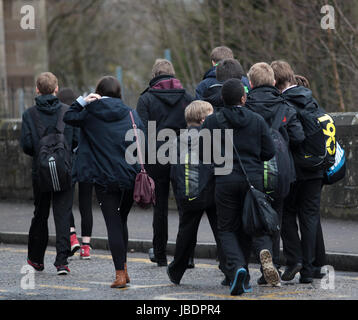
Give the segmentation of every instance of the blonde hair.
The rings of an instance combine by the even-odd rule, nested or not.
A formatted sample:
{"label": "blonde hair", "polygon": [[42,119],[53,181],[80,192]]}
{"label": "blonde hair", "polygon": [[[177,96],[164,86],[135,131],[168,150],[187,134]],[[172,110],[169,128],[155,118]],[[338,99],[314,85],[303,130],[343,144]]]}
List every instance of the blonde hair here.
{"label": "blonde hair", "polygon": [[199,100],[196,100],[189,104],[185,110],[185,119],[188,125],[191,124],[199,124],[199,126],[204,119],[210,114],[214,112],[214,110],[211,104],[207,102]]}
{"label": "blonde hair", "polygon": [[257,87],[265,85],[273,86],[275,83],[275,75],[273,70],[271,66],[268,64],[264,62],[260,62],[253,65],[250,69],[248,75],[249,79],[251,83],[254,88]]}
{"label": "blonde hair", "polygon": [[154,78],[160,75],[168,75],[175,76],[175,70],[173,65],[169,60],[163,59],[157,59],[154,64],[152,70],[152,78]]}
{"label": "blonde hair", "polygon": [[56,76],[52,73],[50,72],[46,72],[39,75],[36,81],[36,85],[38,90],[42,95],[46,95],[53,94],[58,86],[58,80]]}

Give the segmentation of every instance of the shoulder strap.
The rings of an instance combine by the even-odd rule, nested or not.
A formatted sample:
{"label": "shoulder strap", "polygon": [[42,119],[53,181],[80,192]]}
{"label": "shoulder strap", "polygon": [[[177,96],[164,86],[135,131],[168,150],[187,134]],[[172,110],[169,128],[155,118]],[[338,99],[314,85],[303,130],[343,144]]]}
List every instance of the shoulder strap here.
{"label": "shoulder strap", "polygon": [[[230,139],[234,150],[237,155],[239,163],[239,164],[249,186],[249,188],[253,188],[253,186],[250,181],[247,173],[244,167],[239,153],[231,138]],[[227,122],[223,114],[220,111],[215,114],[215,115],[219,125],[222,125],[225,129],[229,129],[228,123]]]}
{"label": "shoulder strap", "polygon": [[143,158],[141,150],[141,147],[139,143],[139,139],[137,131],[137,125],[136,125],[132,111],[129,111],[130,116],[132,124],[133,130],[134,128],[134,135],[135,133],[137,147],[139,160],[141,166],[142,172],[146,172],[145,171],[144,165]]}

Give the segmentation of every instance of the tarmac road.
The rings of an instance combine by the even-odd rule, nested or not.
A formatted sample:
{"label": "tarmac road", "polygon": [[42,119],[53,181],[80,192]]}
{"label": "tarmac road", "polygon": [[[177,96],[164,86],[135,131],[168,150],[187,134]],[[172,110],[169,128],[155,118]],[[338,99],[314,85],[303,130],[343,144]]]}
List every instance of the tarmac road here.
{"label": "tarmac road", "polygon": [[72,258],[69,266],[71,270],[70,276],[58,276],[54,267],[55,249],[50,246],[46,254],[45,271],[34,273],[34,288],[31,281],[32,274],[26,264],[27,247],[23,245],[10,245],[0,244],[0,300],[44,300],[164,300],[283,300],[358,300],[358,273],[338,272],[330,272],[331,278],[328,277],[322,280],[315,280],[313,284],[304,285],[298,283],[298,275],[292,282],[284,283],[280,288],[264,287],[259,287],[256,283],[259,273],[258,265],[250,265],[252,293],[234,297],[230,296],[228,287],[224,287],[219,284],[223,278],[215,260],[195,259],[196,269],[187,270],[179,287],[170,282],[166,273],[166,268],[160,268],[148,260],[148,255],[141,253],[128,253],[128,268],[131,279],[130,285],[124,289],[111,289],[110,285],[114,279],[114,269],[110,253],[103,250],[92,250],[92,261],[82,261],[77,254]]}

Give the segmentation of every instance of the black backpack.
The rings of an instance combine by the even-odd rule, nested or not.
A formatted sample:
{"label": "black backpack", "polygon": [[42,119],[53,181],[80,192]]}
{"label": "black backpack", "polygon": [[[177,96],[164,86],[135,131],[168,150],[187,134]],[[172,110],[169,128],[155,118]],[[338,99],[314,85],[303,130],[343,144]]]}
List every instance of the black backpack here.
{"label": "black backpack", "polygon": [[41,121],[39,112],[35,107],[29,110],[30,112],[38,132],[39,140],[35,159],[36,163],[35,165],[38,178],[39,185],[42,192],[58,192],[70,189],[72,185],[72,153],[64,135],[65,124],[63,121],[63,117],[68,108],[69,107],[63,105],[58,113],[57,123],[55,128],[47,127]]}
{"label": "black backpack", "polygon": [[276,151],[275,155],[271,160],[264,162],[264,192],[274,199],[284,199],[288,194],[290,190],[290,185],[294,182],[296,177],[294,165],[290,149],[287,142],[283,137],[280,131],[280,128],[286,112],[286,108],[280,107],[277,114],[276,114],[270,130],[272,139],[273,139]]}
{"label": "black backpack", "polygon": [[[171,179],[177,202],[179,208],[183,210],[204,210],[214,203],[213,197],[214,189],[214,170],[212,164],[204,164],[197,153],[194,147],[200,141],[192,141],[187,135],[187,130],[178,138],[177,159],[176,164],[171,164]],[[180,145],[186,141],[190,142],[188,144],[187,152],[183,152],[184,148]],[[200,152],[200,148],[196,149]]]}
{"label": "black backpack", "polygon": [[334,122],[331,116],[318,107],[314,101],[312,104],[307,106],[303,109],[295,107],[299,119],[302,124],[305,135],[305,140],[293,153],[294,159],[297,166],[312,171],[325,170],[333,166],[335,162],[336,148],[336,130]]}

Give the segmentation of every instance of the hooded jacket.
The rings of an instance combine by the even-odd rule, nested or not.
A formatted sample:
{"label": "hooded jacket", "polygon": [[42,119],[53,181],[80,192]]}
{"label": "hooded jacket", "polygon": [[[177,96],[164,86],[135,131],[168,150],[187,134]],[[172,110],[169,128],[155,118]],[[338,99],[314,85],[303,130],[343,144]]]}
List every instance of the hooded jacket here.
{"label": "hooded jacket", "polygon": [[286,103],[280,92],[277,88],[270,86],[263,86],[252,89],[249,93],[245,107],[261,115],[265,120],[267,124],[271,127],[280,108],[284,108],[285,110],[280,129],[279,127],[280,132],[288,144],[289,143],[293,148],[304,141],[305,137],[303,129],[301,124],[297,117],[297,113],[293,107]]}
{"label": "hooded jacket", "polygon": [[[35,121],[31,115],[31,109],[36,108],[39,113],[40,122],[45,126],[45,132],[50,132],[55,129],[57,122],[60,109],[65,105],[61,103],[57,97],[53,95],[42,95],[35,98],[36,105],[26,110],[22,117],[22,125],[20,143],[24,153],[34,158],[32,166],[32,175],[35,180],[37,178],[36,165],[35,167],[40,138]],[[66,125],[64,131],[64,135],[71,150],[73,150],[77,147],[79,138],[79,130]]]}
{"label": "hooded jacket", "polygon": [[[269,128],[262,117],[244,107],[225,107],[220,111],[225,119],[225,123],[219,123],[218,118],[215,114],[209,116],[204,123],[202,129],[206,128],[210,130],[213,138],[213,129],[222,129],[221,134],[221,145],[214,143],[212,148],[220,148],[221,155],[225,157],[225,138],[224,129],[228,128],[234,130],[233,135],[233,143],[240,155],[244,167],[248,175],[251,180],[262,180],[263,176],[263,161],[269,161],[275,154],[275,148],[270,133]],[[241,182],[246,181],[238,160],[238,156],[233,149],[233,171],[230,175],[216,176],[216,183],[222,183],[239,181]],[[214,163],[215,168],[221,165]],[[226,141],[227,144],[232,142]]]}
{"label": "hooded jacket", "polygon": [[149,86],[141,95],[137,104],[137,110],[146,130],[148,127],[148,121],[156,121],[157,131],[158,132],[162,129],[167,128],[175,130],[178,134],[180,129],[186,128],[185,115],[185,108],[194,100],[183,87],[178,79],[168,75],[162,75],[151,79]]}
{"label": "hooded jacket", "polygon": [[[138,101],[137,106],[137,111],[142,121],[146,131],[148,130],[148,121],[156,121],[156,136],[161,129],[171,129],[175,131],[178,137],[180,130],[186,128],[185,113],[186,107],[193,101],[193,97],[184,89],[179,80],[172,76],[166,75],[162,75],[152,79],[150,82],[149,87],[143,92]],[[170,170],[170,164],[164,166],[158,163],[154,165],[147,165],[146,167],[149,173],[152,177],[163,176],[167,176],[169,180]],[[157,151],[164,142],[160,142],[156,141],[156,149]]]}
{"label": "hooded jacket", "polygon": [[93,102],[84,108],[76,101],[63,117],[66,124],[81,128],[81,132],[80,143],[74,165],[73,175],[75,181],[101,185],[108,191],[116,191],[119,189],[133,189],[136,176],[140,169],[139,163],[132,165],[128,164],[125,157],[127,148],[135,142],[125,140],[126,133],[133,128],[129,112],[132,111],[138,129],[143,130],[143,125],[136,111],[125,105],[120,98],[104,98]]}
{"label": "hooded jacket", "polygon": [[[299,112],[300,109],[305,109],[310,108],[315,109],[319,109],[324,112],[322,108],[318,104],[318,103],[313,97],[311,90],[302,86],[296,86],[287,90],[282,93],[283,98],[290,104]],[[319,170],[315,172],[308,171],[295,165],[296,169],[297,176],[297,180],[323,179],[323,170]]]}
{"label": "hooded jacket", "polygon": [[[205,73],[205,74],[202,81],[199,83],[196,89],[196,99],[199,100],[203,100],[207,101],[211,103],[207,98],[213,94],[214,93],[207,92],[211,87],[219,84],[223,85],[216,78],[216,66],[215,66]],[[250,88],[249,80],[245,77],[243,76],[241,80],[243,84],[246,88],[246,91],[248,91],[252,88]],[[214,92],[217,93],[217,89],[214,89]],[[221,99],[221,97],[218,98]]]}

